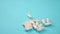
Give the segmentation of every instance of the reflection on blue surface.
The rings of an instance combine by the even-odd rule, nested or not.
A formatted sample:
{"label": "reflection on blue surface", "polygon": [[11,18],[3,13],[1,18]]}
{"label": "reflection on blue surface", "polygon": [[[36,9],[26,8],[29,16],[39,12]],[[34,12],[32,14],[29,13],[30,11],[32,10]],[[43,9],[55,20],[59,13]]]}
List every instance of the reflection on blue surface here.
{"label": "reflection on blue surface", "polygon": [[[60,14],[60,0],[0,0],[0,34],[59,34],[60,32],[60,17],[59,12]],[[33,17],[33,19],[40,19],[38,20],[46,19],[48,16],[52,23],[52,26],[46,27],[45,26],[45,30],[41,32],[37,32],[34,30],[29,31],[27,32],[25,31],[23,26],[22,25],[24,22],[29,20],[31,19],[27,18],[26,14],[29,13],[31,13]]]}

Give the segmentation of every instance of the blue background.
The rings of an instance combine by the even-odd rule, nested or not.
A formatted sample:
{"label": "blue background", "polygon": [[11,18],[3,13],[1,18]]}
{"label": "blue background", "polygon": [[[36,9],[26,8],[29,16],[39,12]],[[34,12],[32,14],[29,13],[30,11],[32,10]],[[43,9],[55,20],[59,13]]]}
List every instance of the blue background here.
{"label": "blue background", "polygon": [[[0,0],[0,34],[59,34],[60,32],[60,0]],[[26,16],[29,12],[33,17],[33,19],[39,19],[41,22],[42,19],[46,19],[47,17],[51,20],[52,24],[51,26],[47,27],[45,27],[45,30],[40,32],[36,32],[33,28],[32,30],[27,32],[25,31],[23,26],[21,25],[26,21],[32,20],[30,19]]]}

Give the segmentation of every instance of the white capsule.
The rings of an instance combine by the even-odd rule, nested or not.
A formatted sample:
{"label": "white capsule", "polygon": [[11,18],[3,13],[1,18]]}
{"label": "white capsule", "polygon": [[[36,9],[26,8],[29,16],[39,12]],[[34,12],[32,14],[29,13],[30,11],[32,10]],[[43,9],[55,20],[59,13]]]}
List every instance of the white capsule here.
{"label": "white capsule", "polygon": [[46,19],[47,24],[48,25],[46,26],[51,25],[51,23],[49,19],[49,18]]}
{"label": "white capsule", "polygon": [[43,18],[42,23],[46,26],[52,25],[51,24],[51,23],[49,19],[47,17],[46,22]]}
{"label": "white capsule", "polygon": [[51,25],[51,23],[44,23],[45,26],[47,26]]}
{"label": "white capsule", "polygon": [[33,28],[31,23],[30,22],[26,22],[23,24],[25,28],[25,30],[31,30]]}
{"label": "white capsule", "polygon": [[44,19],[41,20],[43,21],[41,22],[46,23]]}
{"label": "white capsule", "polygon": [[38,27],[34,24],[32,25],[35,30],[36,28]]}
{"label": "white capsule", "polygon": [[46,22],[49,22],[50,23],[49,17],[48,19],[47,17]]}
{"label": "white capsule", "polygon": [[32,25],[34,29],[36,29],[38,24],[39,20],[31,20],[30,22]]}
{"label": "white capsule", "polygon": [[36,30],[39,31],[40,31],[44,30],[44,26],[41,24],[38,25]]}
{"label": "white capsule", "polygon": [[35,25],[38,25],[39,20],[32,20],[31,23]]}
{"label": "white capsule", "polygon": [[31,14],[27,14],[27,17],[32,18],[32,15]]}

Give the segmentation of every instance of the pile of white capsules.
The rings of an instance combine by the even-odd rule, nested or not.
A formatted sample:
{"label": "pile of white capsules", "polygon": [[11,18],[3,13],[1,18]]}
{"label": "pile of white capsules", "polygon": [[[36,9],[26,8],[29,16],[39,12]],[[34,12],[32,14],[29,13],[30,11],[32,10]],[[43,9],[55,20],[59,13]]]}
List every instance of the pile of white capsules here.
{"label": "pile of white capsules", "polygon": [[[46,20],[42,19],[42,23],[39,24],[39,20],[32,20],[24,22],[24,24],[23,25],[26,31],[33,29],[38,30],[36,31],[40,31],[44,30],[44,26],[48,26],[52,24],[51,23],[48,17]],[[33,17],[29,14],[26,15],[30,18],[31,18]]]}

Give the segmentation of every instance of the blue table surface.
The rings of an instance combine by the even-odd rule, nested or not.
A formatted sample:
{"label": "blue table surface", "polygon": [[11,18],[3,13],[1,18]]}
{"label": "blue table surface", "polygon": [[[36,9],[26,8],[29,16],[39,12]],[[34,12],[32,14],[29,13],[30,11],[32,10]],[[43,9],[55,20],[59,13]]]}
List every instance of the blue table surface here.
{"label": "blue table surface", "polygon": [[[0,0],[0,34],[59,34],[60,32],[60,0]],[[29,12],[33,17],[33,19],[36,19],[34,20],[39,19],[41,22],[42,19],[46,19],[48,17],[51,21],[52,25],[48,27],[45,27],[44,25],[44,30],[40,32],[38,32],[33,29],[27,32],[25,31],[23,26],[21,25],[26,21],[32,20],[30,19],[26,16]]]}

